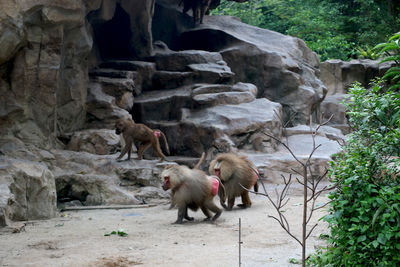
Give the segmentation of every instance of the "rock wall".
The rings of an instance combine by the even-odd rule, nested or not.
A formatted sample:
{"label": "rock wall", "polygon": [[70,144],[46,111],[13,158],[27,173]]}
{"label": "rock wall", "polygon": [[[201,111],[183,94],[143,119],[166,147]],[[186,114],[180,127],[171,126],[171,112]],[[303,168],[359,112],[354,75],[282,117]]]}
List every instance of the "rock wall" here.
{"label": "rock wall", "polygon": [[85,21],[84,6],[81,1],[44,1],[2,1],[2,12],[0,16],[0,29],[2,53],[0,60],[0,120],[2,124],[2,136],[15,136],[27,143],[49,148],[55,142],[48,142],[48,137],[62,132],[75,130],[82,126],[86,116],[85,107],[88,75],[87,62],[86,58],[91,48],[92,40],[86,28]]}
{"label": "rock wall", "polygon": [[370,60],[366,59],[346,61],[339,60],[333,59],[335,60],[328,60],[322,63],[321,64],[321,79],[328,89],[327,95],[321,105],[320,111],[321,119],[325,121],[329,119],[333,114],[333,116],[328,124],[340,129],[346,134],[350,132],[350,128],[345,114],[346,108],[342,102],[346,100],[346,96],[350,87],[356,82],[360,83],[363,87],[368,87],[372,79],[378,77],[382,77],[387,70],[395,64],[392,62],[387,62],[380,64],[380,60]]}
{"label": "rock wall", "polygon": [[233,81],[253,83],[258,87],[258,97],[263,97],[282,104],[286,122],[294,113],[293,124],[306,123],[313,112],[317,110],[328,91],[319,79],[319,60],[316,54],[310,50],[302,40],[275,32],[255,27],[242,23],[236,18],[225,16],[210,16],[206,17],[203,24],[193,28],[190,16],[181,13],[179,8],[174,0],[160,0],[156,1],[155,15],[153,22],[153,39],[164,41],[171,49],[178,50],[195,49],[221,53],[223,59],[235,74]]}
{"label": "rock wall", "polygon": [[[74,137],[73,132],[87,128],[88,120],[89,100],[98,96],[90,88],[89,69],[94,68],[108,56],[104,51],[110,43],[105,41],[118,26],[123,19],[129,18],[119,37],[128,32],[129,39],[115,39],[117,47],[111,48],[121,52],[122,56],[131,59],[152,55],[151,21],[153,13],[154,1],[146,0],[96,0],[92,1],[78,0],[16,0],[14,1],[0,1],[0,175],[0,225],[4,226],[10,220],[25,220],[54,217],[56,210],[56,183],[57,185],[57,199],[64,198],[64,194],[75,192],[75,187],[65,191],[72,183],[79,184],[75,178],[83,170],[73,170],[73,166],[67,166],[67,174],[54,172],[59,168],[63,160],[52,165],[55,159],[54,152],[47,152],[53,148],[65,148],[64,144]],[[116,175],[112,172],[107,176],[92,176],[93,186],[80,186],[87,196],[81,201],[87,204],[118,203],[138,203],[137,199],[119,188],[109,189],[111,184],[118,184]],[[90,133],[83,145],[78,141],[68,148],[81,151],[86,149],[93,153],[105,154],[116,151],[117,144],[104,140],[102,131],[97,135]],[[128,110],[132,108],[132,89],[130,98],[122,95],[119,104]],[[130,114],[125,110],[122,115]],[[102,113],[108,113],[104,108]]]}
{"label": "rock wall", "polygon": [[[57,143],[56,136],[82,128],[86,122],[87,100],[87,91],[89,79],[89,67],[94,67],[109,56],[105,51],[119,51],[121,57],[130,58],[146,57],[152,54],[152,41],[150,29],[153,12],[154,1],[137,0],[133,1],[123,0],[118,1],[108,0],[86,1],[77,0],[69,1],[57,0],[26,1],[17,0],[15,1],[1,1],[0,6],[2,11],[0,15],[0,44],[2,48],[0,54],[0,106],[1,136],[15,136],[27,143],[49,148]],[[120,39],[125,34],[120,34],[115,37],[111,34],[121,23],[120,18],[128,20],[125,28],[127,39]],[[109,47],[113,42],[116,47]]]}

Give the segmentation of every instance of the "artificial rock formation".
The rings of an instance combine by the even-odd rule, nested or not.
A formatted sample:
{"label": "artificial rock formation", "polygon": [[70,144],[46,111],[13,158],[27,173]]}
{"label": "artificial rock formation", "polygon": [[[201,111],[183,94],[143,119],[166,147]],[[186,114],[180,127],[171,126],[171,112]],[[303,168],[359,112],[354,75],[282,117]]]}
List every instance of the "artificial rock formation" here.
{"label": "artificial rock formation", "polygon": [[180,13],[179,8],[174,0],[159,0],[156,2],[155,15],[153,22],[153,39],[165,42],[171,49],[178,50],[194,49],[220,53],[223,59],[235,74],[233,82],[247,82],[255,84],[258,88],[258,97],[265,97],[272,101],[280,103],[283,107],[285,118],[295,112],[295,124],[307,122],[311,114],[318,108],[320,103],[324,98],[327,92],[326,88],[318,78],[319,72],[319,60],[316,54],[309,49],[302,40],[245,24],[235,18],[226,16],[207,16],[202,25],[192,28],[188,22],[191,18],[187,15]]}
{"label": "artificial rock formation", "polygon": [[[0,129],[0,227],[13,221],[55,217],[57,203],[87,205],[136,204],[168,196],[159,187],[158,176],[165,164],[157,164],[157,160],[115,162],[119,148],[118,138],[112,130],[116,119],[130,117],[151,127],[161,129],[167,136],[172,155],[169,160],[193,166],[202,152],[207,152],[206,164],[219,152],[236,151],[251,155],[264,174],[279,177],[274,171],[285,172],[290,169],[290,161],[278,168],[282,155],[281,146],[267,134],[280,138],[284,136],[284,125],[293,114],[295,125],[307,122],[311,114],[318,110],[327,90],[319,79],[319,60],[302,40],[247,25],[234,18],[219,16],[206,16],[203,25],[193,27],[192,17],[182,13],[178,0],[38,0],[0,1]],[[288,137],[294,144],[306,139],[303,132]],[[329,159],[329,151],[325,151],[319,160],[321,168]],[[319,141],[332,144],[327,134]],[[152,158],[150,149],[145,159]]]}

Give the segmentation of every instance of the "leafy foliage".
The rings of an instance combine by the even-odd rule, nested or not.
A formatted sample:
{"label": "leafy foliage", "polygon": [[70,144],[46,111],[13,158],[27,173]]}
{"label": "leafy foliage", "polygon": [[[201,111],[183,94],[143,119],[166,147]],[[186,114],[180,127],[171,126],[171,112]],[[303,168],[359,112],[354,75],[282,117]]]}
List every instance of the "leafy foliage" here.
{"label": "leafy foliage", "polygon": [[239,3],[223,0],[220,6],[211,13],[237,16],[244,22],[256,26],[269,29],[300,38],[306,41],[307,45],[320,56],[321,60],[333,58],[345,60],[359,56],[354,48],[358,46],[362,47],[373,46],[377,43],[382,42],[391,34],[397,31],[400,24],[400,2],[395,1],[365,0],[270,0],[250,0],[244,3]]}
{"label": "leafy foliage", "polygon": [[117,230],[119,231],[113,231],[109,233],[105,233],[104,236],[118,235],[119,236],[124,237],[129,235],[122,229]]}
{"label": "leafy foliage", "polygon": [[398,266],[400,262],[400,245],[398,241],[400,237],[400,175],[396,167],[400,165],[400,94],[390,90],[385,92],[382,81],[373,81],[372,89],[366,89],[356,83],[350,90],[351,99],[346,104],[351,125],[355,130],[351,135],[342,153],[336,155],[335,160],[331,162],[331,175],[337,185],[337,190],[330,195],[332,201],[329,215],[324,218],[330,226],[329,246],[311,258],[308,264],[318,266]]}
{"label": "leafy foliage", "polygon": [[396,65],[388,70],[382,78],[387,79],[393,84],[389,89],[400,89],[400,43],[399,45],[400,39],[400,32],[389,38],[388,42],[384,43],[378,44],[374,49],[379,51],[380,54],[386,54],[386,57],[380,63],[394,61]]}
{"label": "leafy foliage", "polygon": [[363,48],[360,46],[359,45],[356,49],[358,59],[359,58],[369,59],[374,60],[378,59],[381,55],[380,51],[376,51],[376,49],[372,48],[368,45]]}

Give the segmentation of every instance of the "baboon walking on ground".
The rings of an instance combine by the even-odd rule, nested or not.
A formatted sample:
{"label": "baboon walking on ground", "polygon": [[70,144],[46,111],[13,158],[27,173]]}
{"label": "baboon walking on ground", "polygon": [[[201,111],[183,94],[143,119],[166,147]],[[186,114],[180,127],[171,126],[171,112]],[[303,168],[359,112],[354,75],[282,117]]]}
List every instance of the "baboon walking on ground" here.
{"label": "baboon walking on ground", "polygon": [[254,190],[258,192],[258,186],[257,182],[258,176],[258,172],[254,164],[244,156],[233,153],[223,153],[225,154],[220,154],[210,163],[209,172],[211,175],[215,175],[219,177],[225,188],[226,194],[228,201],[228,206],[226,206],[224,199],[221,199],[221,205],[228,210],[232,210],[236,197],[241,195],[242,203],[237,206],[244,208],[250,207],[252,203],[250,199],[248,190],[254,186]]}
{"label": "baboon walking on ground", "polygon": [[[165,190],[171,189],[172,202],[178,207],[178,216],[175,223],[180,224],[182,223],[184,218],[185,219],[192,222],[193,218],[188,216],[188,208],[196,212],[200,207],[206,217],[206,220],[216,220],[221,215],[222,210],[216,206],[213,199],[219,190],[224,190],[218,177],[207,176],[203,171],[196,169],[191,169],[183,165],[174,165],[165,168],[161,175],[163,182],[162,188]],[[210,211],[216,214],[212,217]]]}

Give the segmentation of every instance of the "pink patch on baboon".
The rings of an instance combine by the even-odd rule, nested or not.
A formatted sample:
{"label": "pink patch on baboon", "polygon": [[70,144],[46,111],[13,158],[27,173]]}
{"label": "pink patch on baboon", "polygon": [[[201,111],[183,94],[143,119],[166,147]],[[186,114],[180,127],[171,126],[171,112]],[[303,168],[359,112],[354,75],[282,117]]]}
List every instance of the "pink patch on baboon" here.
{"label": "pink patch on baboon", "polygon": [[208,176],[208,180],[209,178],[212,183],[212,191],[211,191],[213,196],[217,195],[219,186],[219,182],[218,179],[213,176]]}
{"label": "pink patch on baboon", "polygon": [[156,129],[153,133],[156,138],[159,138],[161,134],[161,132],[157,130]]}

